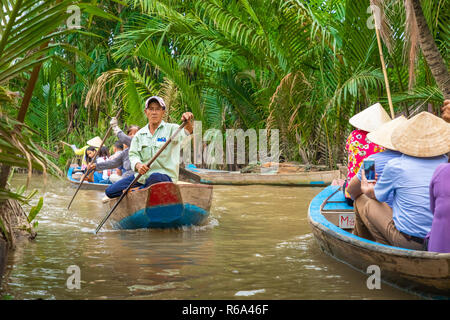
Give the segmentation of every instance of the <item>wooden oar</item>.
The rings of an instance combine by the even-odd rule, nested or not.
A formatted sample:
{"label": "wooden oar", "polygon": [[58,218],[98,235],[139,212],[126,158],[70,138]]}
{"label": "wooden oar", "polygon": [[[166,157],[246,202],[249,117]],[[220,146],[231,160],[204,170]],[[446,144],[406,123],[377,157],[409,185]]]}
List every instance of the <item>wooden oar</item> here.
{"label": "wooden oar", "polygon": [[72,145],[68,143],[61,140],[60,139],[60,143],[61,143],[70,147],[72,147]]}
{"label": "wooden oar", "polygon": [[[107,213],[98,226],[95,231],[95,234],[99,233],[98,232],[117,207],[118,205],[127,194],[129,190],[133,187],[136,182],[141,178],[142,174],[138,174],[130,184],[123,192],[111,210]],[[187,123],[185,120],[182,124],[170,138],[166,142],[158,151],[146,165],[149,169],[151,165],[158,157],[167,146],[185,126]]]}
{"label": "wooden oar", "polygon": [[[99,147],[95,151],[93,156],[91,160],[89,161],[88,166],[94,162],[99,152],[108,136],[112,128],[112,126],[110,126],[107,131]],[[79,184],[77,189],[72,198],[67,208],[68,209],[69,209],[76,195],[80,189],[85,179],[88,175],[90,172],[90,170],[86,170],[85,174],[82,177]],[[120,114],[122,111],[122,109],[120,109],[116,115],[116,120],[120,115]]]}

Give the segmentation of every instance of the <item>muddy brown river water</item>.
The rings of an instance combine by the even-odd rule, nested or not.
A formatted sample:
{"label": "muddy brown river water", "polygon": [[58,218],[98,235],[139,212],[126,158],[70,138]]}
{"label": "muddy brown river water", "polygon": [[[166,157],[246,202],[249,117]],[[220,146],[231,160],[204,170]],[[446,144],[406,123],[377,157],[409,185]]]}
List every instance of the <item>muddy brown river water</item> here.
{"label": "muddy brown river water", "polygon": [[[264,186],[215,186],[211,214],[207,225],[176,230],[144,230],[122,231],[113,230],[107,223],[97,236],[93,232],[104,214],[101,204],[102,192],[80,190],[69,212],[66,208],[75,190],[64,180],[50,178],[45,188],[41,176],[34,176],[31,187],[39,189],[44,198],[44,206],[37,218],[39,222],[37,238],[33,242],[22,245],[10,256],[2,286],[2,294],[11,296],[15,299],[144,299],[415,299],[418,298],[383,283],[380,290],[369,290],[366,285],[368,276],[332,259],[320,251],[311,232],[307,219],[307,209],[312,198],[320,192],[321,188],[299,188]],[[68,289],[66,283],[69,276],[66,269],[73,264],[80,268],[81,289]],[[25,177],[18,175],[14,179],[14,185],[25,183]]]}

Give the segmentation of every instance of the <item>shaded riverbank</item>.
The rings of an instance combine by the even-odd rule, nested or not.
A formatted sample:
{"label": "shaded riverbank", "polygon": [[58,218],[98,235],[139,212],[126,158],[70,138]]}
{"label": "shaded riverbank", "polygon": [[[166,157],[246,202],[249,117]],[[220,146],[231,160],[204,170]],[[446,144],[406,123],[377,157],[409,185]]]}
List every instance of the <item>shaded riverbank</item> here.
{"label": "shaded riverbank", "polygon": [[0,240],[0,286],[2,282],[2,277],[7,261],[7,254],[8,252],[7,247],[7,243],[5,240],[1,239]]}
{"label": "shaded riverbank", "polygon": [[[39,224],[37,240],[20,247],[9,258],[2,292],[18,299],[104,299],[108,298],[125,299],[370,299],[412,299],[417,298],[382,283],[382,290],[369,290],[366,286],[367,277],[332,259],[320,251],[312,235],[307,220],[307,210],[310,200],[319,192],[320,188],[296,188],[257,186],[232,187],[228,186],[215,186],[211,217],[207,226],[166,231],[158,230],[114,231],[107,225],[104,231],[94,236],[93,231],[104,214],[100,203],[103,193],[81,190],[70,212],[65,209],[74,191],[67,182],[51,179],[45,194],[44,208],[38,217]],[[69,275],[65,272],[70,265],[78,265],[81,271],[81,290],[67,290],[66,282]],[[32,182],[37,188],[40,183],[39,176]]]}

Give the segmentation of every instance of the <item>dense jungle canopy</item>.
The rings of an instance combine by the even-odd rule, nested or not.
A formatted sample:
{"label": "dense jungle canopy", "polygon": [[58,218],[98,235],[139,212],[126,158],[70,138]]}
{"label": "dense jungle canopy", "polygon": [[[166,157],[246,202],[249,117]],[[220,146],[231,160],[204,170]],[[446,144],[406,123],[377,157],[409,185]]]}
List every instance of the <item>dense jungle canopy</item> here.
{"label": "dense jungle canopy", "polygon": [[423,16],[445,65],[449,59],[450,5],[448,0],[282,0],[143,0],[79,1],[1,0],[0,31],[0,149],[2,198],[19,197],[5,189],[10,166],[33,167],[41,171],[43,167],[55,173],[66,166],[73,154],[71,149],[62,145],[61,140],[81,146],[95,135],[103,136],[109,125],[110,118],[122,107],[121,123],[144,125],[143,104],[147,97],[156,94],[164,98],[168,107],[169,120],[178,122],[183,111],[192,111],[205,129],[250,128],[276,128],[280,130],[281,159],[333,167],[345,161],[344,146],[346,137],[351,129],[348,118],[370,105],[380,101],[388,111],[386,91],[370,4],[381,8],[383,49],[396,114],[413,115],[425,109],[440,114],[440,107],[450,84],[436,82],[435,64],[427,60],[420,46],[423,27],[415,13],[414,5],[421,4]]}

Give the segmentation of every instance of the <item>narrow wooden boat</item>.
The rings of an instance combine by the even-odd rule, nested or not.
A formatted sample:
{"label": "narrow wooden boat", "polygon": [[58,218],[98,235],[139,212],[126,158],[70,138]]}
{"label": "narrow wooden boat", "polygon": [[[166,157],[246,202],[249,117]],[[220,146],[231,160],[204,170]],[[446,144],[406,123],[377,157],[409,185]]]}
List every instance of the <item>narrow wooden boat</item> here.
{"label": "narrow wooden boat", "polygon": [[375,265],[380,267],[382,281],[407,291],[429,298],[450,299],[450,253],[441,253],[413,250],[381,244],[353,235],[351,231],[354,225],[354,208],[347,205],[339,186],[329,186],[317,195],[310,203],[308,217],[314,235],[321,249],[326,253],[338,260],[345,263],[366,274],[368,266]]}
{"label": "narrow wooden boat", "polygon": [[[207,219],[211,205],[213,187],[210,186],[186,183],[181,183],[161,182],[144,189],[139,189],[128,193],[109,218],[115,228],[120,229],[161,228],[175,228],[183,226],[198,225],[202,225]],[[109,199],[103,202],[105,211],[109,212],[111,208],[115,205],[117,198],[113,199]]]}
{"label": "narrow wooden boat", "polygon": [[[103,191],[111,184],[107,184],[95,183],[86,181],[82,183],[81,189],[84,190],[99,190]],[[67,180],[71,183],[72,183],[74,187],[78,187],[80,181],[73,178],[72,176],[74,168],[75,167],[70,167],[67,172]]]}
{"label": "narrow wooden boat", "polygon": [[180,168],[180,176],[182,180],[204,184],[219,185],[268,185],[291,186],[327,186],[334,180],[340,178],[340,170],[324,171],[317,171],[293,173],[242,173],[238,171],[228,171],[201,169],[189,164],[186,168]]}

